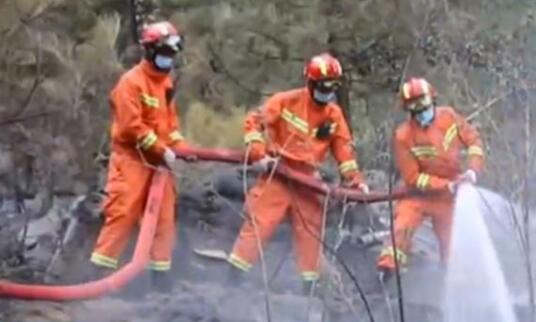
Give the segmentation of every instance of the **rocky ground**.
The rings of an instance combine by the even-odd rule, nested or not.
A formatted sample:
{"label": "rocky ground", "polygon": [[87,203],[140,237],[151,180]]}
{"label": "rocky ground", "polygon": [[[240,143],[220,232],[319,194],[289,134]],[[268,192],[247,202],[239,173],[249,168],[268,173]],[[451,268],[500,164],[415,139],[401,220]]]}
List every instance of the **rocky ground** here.
{"label": "rocky ground", "polygon": [[[175,279],[172,293],[165,295],[151,292],[148,287],[148,277],[143,275],[122,294],[113,294],[102,299],[65,303],[25,302],[5,299],[0,302],[0,321],[13,322],[91,321],[114,322],[195,322],[254,322],[267,320],[266,297],[260,264],[256,266],[248,277],[246,284],[240,287],[226,285],[226,262],[200,255],[207,250],[225,252],[230,249],[241,222],[238,212],[242,202],[241,179],[235,170],[228,169],[209,179],[200,180],[182,193],[179,205],[179,243],[174,255],[173,275]],[[99,198],[96,194],[84,197],[71,197],[58,202],[44,217],[33,219],[26,233],[24,257],[7,268],[11,279],[42,281],[49,283],[74,283],[82,278],[87,267],[87,261],[99,224],[97,207]],[[300,285],[292,258],[289,226],[285,223],[277,232],[266,252],[270,320],[280,322],[316,321],[335,322],[371,320],[354,284],[338,262],[327,253],[325,274],[318,289],[318,296],[310,298],[301,295]],[[396,288],[394,282],[382,287],[376,277],[374,263],[380,247],[376,244],[365,247],[358,238],[372,229],[377,230],[385,229],[382,219],[385,214],[385,205],[373,205],[365,207],[359,206],[349,209],[349,216],[356,219],[354,228],[338,251],[338,255],[355,275],[369,305],[374,321],[390,321],[397,316]],[[425,225],[418,233],[410,269],[403,277],[403,284],[406,321],[439,321],[443,270],[437,265],[436,246],[429,226]],[[508,236],[497,197],[490,194],[495,211],[489,218],[494,236],[498,243],[501,254],[512,254],[516,247]],[[507,278],[514,291],[520,315],[525,315],[526,294],[522,293],[524,280],[520,274],[508,274]],[[504,271],[516,271],[521,264],[518,258],[501,256],[507,259]],[[341,205],[333,204],[329,211],[331,225],[336,223],[341,213]],[[58,231],[65,243],[62,252],[57,251]],[[336,244],[333,233],[329,229],[327,235],[330,246]]]}

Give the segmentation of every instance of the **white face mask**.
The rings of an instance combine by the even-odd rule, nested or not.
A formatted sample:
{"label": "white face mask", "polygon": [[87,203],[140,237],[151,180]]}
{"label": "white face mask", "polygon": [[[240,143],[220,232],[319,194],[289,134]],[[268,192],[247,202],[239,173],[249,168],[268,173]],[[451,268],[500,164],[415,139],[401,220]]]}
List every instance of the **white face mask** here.
{"label": "white face mask", "polygon": [[157,54],[155,57],[154,62],[157,68],[158,68],[161,70],[170,70],[173,66],[173,58],[168,56],[165,56]]}
{"label": "white face mask", "polygon": [[425,110],[420,113],[416,114],[415,117],[416,120],[419,124],[420,125],[424,127],[430,125],[432,122],[434,118],[435,114],[435,110],[433,106],[430,106]]}
{"label": "white face mask", "polygon": [[323,93],[317,90],[314,90],[313,92],[313,96],[315,100],[321,103],[327,104],[328,103],[336,100],[336,96],[335,92],[325,93]]}

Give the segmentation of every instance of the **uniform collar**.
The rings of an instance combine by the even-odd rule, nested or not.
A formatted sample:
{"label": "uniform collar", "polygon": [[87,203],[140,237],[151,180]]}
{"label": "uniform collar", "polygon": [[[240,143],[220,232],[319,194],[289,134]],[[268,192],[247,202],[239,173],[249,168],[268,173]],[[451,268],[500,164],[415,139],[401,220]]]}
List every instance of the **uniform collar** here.
{"label": "uniform collar", "polygon": [[150,78],[158,82],[164,81],[170,77],[168,73],[166,73],[159,71],[155,68],[151,62],[144,58],[140,63],[140,67],[145,75],[146,75]]}

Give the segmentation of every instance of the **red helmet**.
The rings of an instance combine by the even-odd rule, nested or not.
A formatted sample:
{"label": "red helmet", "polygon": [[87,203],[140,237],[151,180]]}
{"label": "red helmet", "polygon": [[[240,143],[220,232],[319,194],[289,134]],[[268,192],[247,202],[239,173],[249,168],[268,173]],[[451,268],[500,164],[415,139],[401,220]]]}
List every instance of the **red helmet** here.
{"label": "red helmet", "polygon": [[406,110],[414,111],[418,111],[424,109],[433,103],[433,101],[437,94],[435,89],[426,79],[422,78],[412,78],[403,84],[400,93],[403,105]]}
{"label": "red helmet", "polygon": [[177,30],[170,22],[164,21],[146,25],[143,29],[141,37],[141,44],[145,46],[150,45],[154,45],[158,47],[162,46],[166,46],[174,51],[178,51],[182,49],[183,40],[182,36],[178,32]]}
{"label": "red helmet", "polygon": [[324,53],[313,57],[308,61],[304,69],[304,75],[308,81],[333,80],[339,79],[342,75],[342,68],[340,62],[335,58],[328,53]]}

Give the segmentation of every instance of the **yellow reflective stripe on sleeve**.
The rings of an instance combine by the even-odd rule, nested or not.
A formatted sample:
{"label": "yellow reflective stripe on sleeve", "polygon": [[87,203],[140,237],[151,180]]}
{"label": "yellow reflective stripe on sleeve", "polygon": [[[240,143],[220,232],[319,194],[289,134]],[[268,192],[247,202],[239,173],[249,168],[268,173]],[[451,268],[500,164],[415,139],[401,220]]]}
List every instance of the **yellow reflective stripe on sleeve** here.
{"label": "yellow reflective stripe on sleeve", "polygon": [[171,269],[171,262],[169,261],[151,261],[149,265],[149,269],[155,271],[167,271]]}
{"label": "yellow reflective stripe on sleeve", "polygon": [[231,254],[228,258],[227,260],[230,264],[243,271],[247,272],[253,266],[245,260],[234,254]]}
{"label": "yellow reflective stripe on sleeve", "polygon": [[172,142],[177,141],[184,140],[184,138],[182,134],[178,131],[176,130],[170,133],[172,134],[168,135]]}
{"label": "yellow reflective stripe on sleeve", "polygon": [[389,256],[394,257],[396,251],[396,254],[397,258],[401,265],[406,265],[407,263],[407,256],[404,252],[397,248],[395,252],[395,250],[392,246],[384,248],[381,252],[380,257],[385,256]]}
{"label": "yellow reflective stripe on sleeve", "polygon": [[468,155],[470,155],[483,156],[484,154],[483,149],[479,146],[477,146],[473,145],[468,148]]}
{"label": "yellow reflective stripe on sleeve", "polygon": [[244,138],[244,142],[247,144],[254,141],[265,142],[263,134],[260,132],[254,131],[256,132],[251,132],[245,135]]}
{"label": "yellow reflective stripe on sleeve", "polygon": [[429,175],[425,173],[420,173],[417,179],[416,187],[421,190],[425,190],[427,187],[429,183],[430,179],[430,175]]}
{"label": "yellow reflective stripe on sleeve", "polygon": [[458,128],[456,123],[450,126],[446,132],[443,142],[443,146],[445,150],[448,150],[449,149],[451,144],[454,139],[458,134]]}
{"label": "yellow reflective stripe on sleeve", "polygon": [[411,97],[410,89],[410,85],[408,83],[404,83],[406,84],[403,84],[402,89],[403,98],[407,100],[408,99]]}
{"label": "yellow reflective stripe on sleeve", "polygon": [[95,265],[114,269],[118,267],[118,260],[95,252],[93,252],[91,256],[90,261],[95,264]]}
{"label": "yellow reflective stripe on sleeve", "polygon": [[339,170],[341,174],[348,173],[346,172],[358,170],[358,166],[356,161],[354,160],[349,160],[351,161],[342,162],[339,166]]}
{"label": "yellow reflective stripe on sleeve", "polygon": [[145,93],[142,93],[141,96],[141,101],[146,105],[151,108],[158,108],[159,106],[159,101],[157,97],[154,97],[149,95]]}
{"label": "yellow reflective stripe on sleeve", "polygon": [[317,272],[313,271],[305,271],[301,273],[301,276],[304,281],[315,281],[319,279],[319,275]]}
{"label": "yellow reflective stripe on sleeve", "polygon": [[415,157],[433,157],[438,155],[438,153],[435,147],[433,146],[416,146],[410,149],[412,153]]}
{"label": "yellow reflective stripe on sleeve", "polygon": [[139,143],[141,148],[144,150],[147,150],[157,142],[158,138],[155,133],[151,131],[146,136],[141,139]]}
{"label": "yellow reflective stripe on sleeve", "polygon": [[309,130],[309,126],[308,123],[297,116],[286,109],[283,109],[282,114],[281,114],[283,119],[294,126],[297,129],[302,132],[306,134],[308,134]]}

